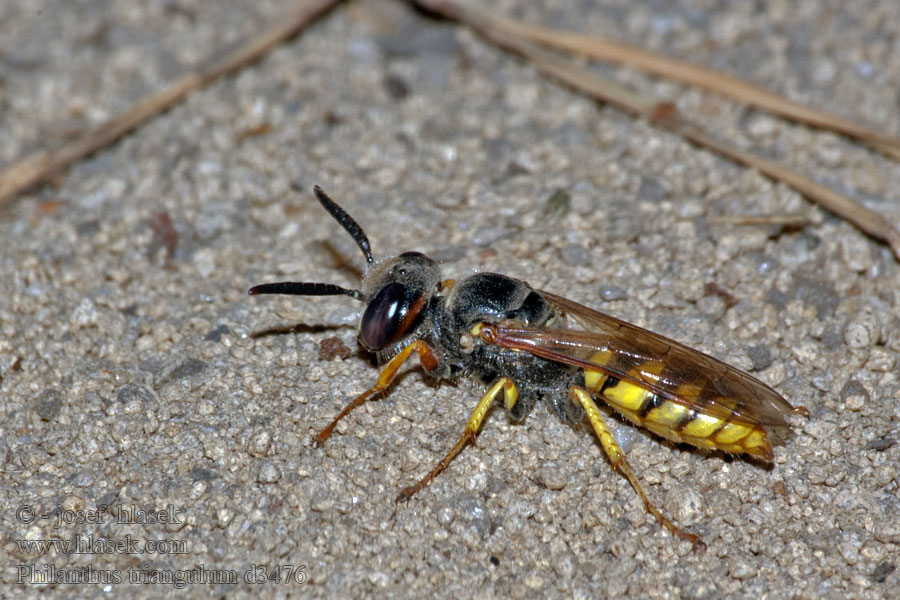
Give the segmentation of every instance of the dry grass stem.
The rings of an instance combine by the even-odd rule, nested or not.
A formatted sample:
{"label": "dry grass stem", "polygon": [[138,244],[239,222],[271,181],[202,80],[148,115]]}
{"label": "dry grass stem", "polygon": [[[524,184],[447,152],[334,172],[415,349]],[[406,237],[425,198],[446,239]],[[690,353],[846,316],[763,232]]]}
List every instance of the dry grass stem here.
{"label": "dry grass stem", "polygon": [[[451,0],[417,0],[417,4],[444,16],[467,24],[489,40],[528,59],[542,72],[600,101],[612,104],[637,116],[644,117],[655,125],[678,134],[697,145],[711,150],[736,162],[756,169],[771,179],[785,183],[808,198],[847,220],[866,233],[888,244],[896,258],[900,261],[900,232],[879,215],[838,192],[788,168],[711,136],[679,115],[673,104],[661,101],[647,94],[638,93],[594,72],[572,59],[540,47],[531,40],[535,36],[523,34],[531,28],[504,18],[499,18],[480,8]],[[879,143],[894,144],[893,138],[882,136]]]}
{"label": "dry grass stem", "polygon": [[277,19],[268,28],[227,52],[213,52],[208,63],[185,75],[161,92],[147,97],[122,114],[114,117],[91,130],[81,137],[56,148],[45,149],[32,154],[9,166],[0,173],[0,209],[24,191],[62,171],[75,162],[110,144],[158,114],[170,108],[191,92],[205,86],[215,79],[257,60],[275,46],[292,37],[318,16],[335,4],[339,0],[308,0],[298,3],[298,7]]}
{"label": "dry grass stem", "polygon": [[774,93],[741,79],[703,67],[624,43],[581,34],[555,30],[508,20],[504,20],[503,26],[509,31],[554,48],[597,60],[630,65],[649,73],[712,91],[735,99],[743,103],[801,123],[843,134],[858,140],[894,159],[900,159],[900,137],[887,135],[876,130],[823,111],[792,102]]}

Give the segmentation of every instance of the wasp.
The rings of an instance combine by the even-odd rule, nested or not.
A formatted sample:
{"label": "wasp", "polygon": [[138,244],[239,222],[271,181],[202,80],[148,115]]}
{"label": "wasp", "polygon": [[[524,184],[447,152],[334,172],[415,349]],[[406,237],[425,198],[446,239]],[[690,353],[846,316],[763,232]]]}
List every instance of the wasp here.
{"label": "wasp", "polygon": [[319,447],[330,437],[339,421],[371,398],[386,391],[403,363],[416,354],[426,374],[435,380],[453,382],[473,376],[488,388],[473,410],[459,440],[428,474],[399,493],[397,501],[407,501],[440,474],[466,445],[473,442],[492,404],[500,399],[512,420],[521,422],[538,402],[544,401],[563,419],[574,426],[588,420],[613,468],[626,477],[648,511],[675,536],[703,546],[699,536],[679,528],[651,503],[608,427],[597,399],[627,420],[675,443],[686,443],[705,451],[718,450],[771,464],[774,455],[767,427],[787,427],[787,417],[793,413],[807,414],[802,407],[795,408],[765,383],[697,350],[506,275],[482,271],[459,280],[443,279],[438,262],[417,251],[375,261],[365,232],[353,218],[316,186],[313,191],[318,201],[355,241],[367,260],[359,290],[318,282],[284,282],[256,285],[249,294],[286,294],[308,296],[346,295],[365,304],[357,329],[358,343],[384,366],[374,384],[353,399],[312,441]]}

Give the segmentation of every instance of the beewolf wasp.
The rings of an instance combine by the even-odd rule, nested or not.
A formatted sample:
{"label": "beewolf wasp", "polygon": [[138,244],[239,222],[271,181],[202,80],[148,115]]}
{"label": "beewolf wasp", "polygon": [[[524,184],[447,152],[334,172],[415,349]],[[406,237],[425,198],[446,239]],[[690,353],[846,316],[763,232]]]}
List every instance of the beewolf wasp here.
{"label": "beewolf wasp", "polygon": [[314,195],[333,218],[351,235],[368,262],[359,289],[348,289],[332,284],[308,282],[267,283],[250,288],[249,294],[347,295],[366,304],[358,325],[358,342],[364,349],[375,354],[383,368],[374,385],[357,396],[313,440],[319,447],[330,437],[337,423],[354,409],[386,390],[403,363],[415,353],[428,376],[440,381],[454,382],[472,376],[488,387],[474,409],[459,440],[428,474],[400,492],[397,501],[405,501],[428,485],[476,435],[494,400],[501,399],[512,420],[521,421],[538,401],[545,400],[562,419],[576,426],[587,418],[613,467],[627,478],[649,512],[676,536],[702,546],[699,536],[677,527],[650,502],[594,400],[598,398],[627,420],[673,442],[690,444],[703,450],[720,450],[729,454],[743,454],[769,464],[774,456],[766,427],[787,426],[787,415],[806,412],[801,406],[796,409],[765,383],[720,361],[667,338],[510,277],[494,273],[478,273],[459,280],[443,279],[437,262],[417,251],[375,261],[366,235],[355,220],[316,185]]}

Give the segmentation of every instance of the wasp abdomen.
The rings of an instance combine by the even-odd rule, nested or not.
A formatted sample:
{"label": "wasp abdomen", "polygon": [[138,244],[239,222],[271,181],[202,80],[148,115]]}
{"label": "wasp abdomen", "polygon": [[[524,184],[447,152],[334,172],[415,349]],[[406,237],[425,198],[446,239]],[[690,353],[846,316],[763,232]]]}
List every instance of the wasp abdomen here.
{"label": "wasp abdomen", "polygon": [[[706,414],[690,407],[691,402],[679,402],[664,397],[631,381],[614,377],[599,370],[584,369],[585,388],[593,394],[600,397],[615,410],[634,423],[674,442],[687,443],[703,449],[716,449],[735,454],[746,454],[768,461],[772,461],[772,449],[765,430],[761,425],[747,423]],[[629,372],[629,377],[639,382],[650,374],[661,375],[665,367],[661,361],[650,361]],[[679,387],[676,394],[687,398],[696,398],[701,386],[687,383]],[[602,366],[608,365],[612,357],[608,352],[596,352],[589,361]],[[716,401],[724,405],[734,404],[733,400],[722,398]]]}

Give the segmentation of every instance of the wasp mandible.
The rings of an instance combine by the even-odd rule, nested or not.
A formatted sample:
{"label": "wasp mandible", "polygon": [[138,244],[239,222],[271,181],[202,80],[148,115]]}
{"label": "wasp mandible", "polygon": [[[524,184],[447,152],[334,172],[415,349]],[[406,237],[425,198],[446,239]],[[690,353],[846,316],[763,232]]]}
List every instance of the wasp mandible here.
{"label": "wasp mandible", "polygon": [[787,426],[787,415],[807,412],[802,407],[794,408],[767,384],[716,359],[667,338],[504,275],[484,271],[459,280],[443,279],[438,262],[416,251],[375,261],[365,232],[353,218],[316,186],[313,191],[321,204],[355,241],[368,262],[358,290],[325,283],[285,282],[258,285],[249,290],[249,294],[344,295],[366,303],[358,325],[358,342],[364,349],[375,354],[383,368],[374,385],[357,396],[313,440],[322,446],[342,418],[373,396],[386,390],[403,363],[415,353],[427,375],[439,381],[455,382],[465,377],[475,377],[488,388],[474,409],[459,440],[428,474],[400,492],[397,501],[405,501],[428,485],[477,434],[494,400],[501,400],[512,420],[522,421],[538,401],[546,401],[561,418],[576,426],[587,418],[613,468],[627,478],[648,511],[673,534],[698,546],[701,538],[676,526],[650,502],[594,400],[599,399],[627,420],[673,442],[690,444],[701,449],[746,455],[769,464],[774,456],[766,427]]}

